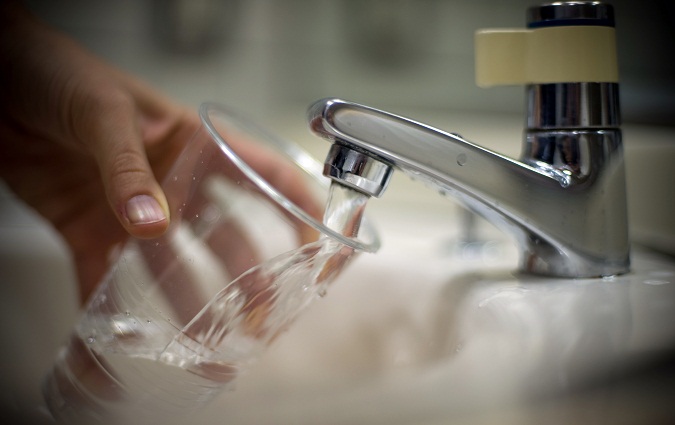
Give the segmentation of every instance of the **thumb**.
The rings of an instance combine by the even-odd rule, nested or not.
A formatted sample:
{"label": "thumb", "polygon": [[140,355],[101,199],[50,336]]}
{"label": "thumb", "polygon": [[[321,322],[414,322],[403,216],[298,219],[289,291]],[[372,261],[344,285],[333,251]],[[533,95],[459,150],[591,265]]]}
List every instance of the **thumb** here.
{"label": "thumb", "polygon": [[121,101],[105,102],[105,108],[99,108],[99,114],[91,110],[88,127],[90,131],[89,138],[90,148],[96,159],[108,201],[121,224],[130,235],[141,238],[149,238],[158,237],[166,231],[169,223],[169,208],[164,194],[154,176],[146,155],[136,114],[136,109],[132,100],[123,96]]}

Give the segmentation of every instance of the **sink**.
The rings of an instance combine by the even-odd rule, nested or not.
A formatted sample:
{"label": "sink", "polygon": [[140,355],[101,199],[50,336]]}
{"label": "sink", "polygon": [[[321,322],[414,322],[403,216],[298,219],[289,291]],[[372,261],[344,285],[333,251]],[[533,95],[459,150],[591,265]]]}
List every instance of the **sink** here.
{"label": "sink", "polygon": [[[236,391],[224,394],[195,418],[195,423],[211,424],[215,417],[228,417],[228,423],[255,424],[349,424],[382,423],[392,424],[479,423],[532,422],[591,423],[632,414],[645,419],[675,414],[667,400],[675,394],[675,384],[657,380],[644,394],[643,374],[667,363],[675,345],[675,267],[672,261],[636,247],[633,270],[629,275],[600,279],[570,280],[515,275],[516,247],[485,222],[478,222],[479,239],[471,244],[462,243],[457,217],[463,213],[458,207],[438,205],[422,208],[418,205],[398,208],[393,214],[373,205],[383,236],[383,250],[376,255],[363,255],[285,336],[276,343],[250,372],[240,378]],[[417,226],[408,225],[414,215]],[[644,396],[634,399],[638,390]]]}
{"label": "sink", "polygon": [[[362,254],[329,289],[237,382],[236,389],[222,394],[205,409],[174,423],[209,424],[217,423],[240,424],[404,424],[571,423],[626,422],[653,423],[674,418],[675,374],[672,362],[675,344],[675,260],[636,244],[632,249],[632,273],[599,279],[557,279],[517,274],[517,250],[512,241],[488,223],[478,218],[470,241],[465,238],[465,209],[401,174],[394,177],[387,197],[371,200],[367,209],[381,234],[384,245],[378,254]],[[0,277],[3,282],[2,335],[3,370],[2,407],[21,411],[37,423],[46,416],[40,408],[39,381],[76,318],[73,274],[60,241],[41,220],[2,190]],[[480,140],[498,140],[486,126]],[[303,128],[298,140],[310,139]],[[285,134],[295,138],[296,128]]]}

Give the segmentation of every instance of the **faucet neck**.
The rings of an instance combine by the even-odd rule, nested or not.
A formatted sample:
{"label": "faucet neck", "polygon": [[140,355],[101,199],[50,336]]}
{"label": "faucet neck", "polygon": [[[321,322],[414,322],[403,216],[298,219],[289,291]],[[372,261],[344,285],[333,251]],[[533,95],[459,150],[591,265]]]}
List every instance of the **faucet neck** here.
{"label": "faucet neck", "polygon": [[619,128],[620,124],[619,87],[618,83],[602,82],[568,82],[570,83],[531,84],[526,86],[527,106],[527,113],[526,126],[527,130],[543,130],[608,129]]}
{"label": "faucet neck", "polygon": [[[620,118],[618,86],[616,82],[589,81],[585,82],[563,81],[547,84],[527,84],[527,130],[576,129],[602,129],[619,128]],[[527,12],[527,29],[582,26],[589,27],[607,27],[614,28],[615,24],[613,6],[604,3],[586,1],[560,2],[530,7]],[[616,69],[615,57],[605,59],[614,63],[608,64]],[[587,40],[581,38],[575,43],[582,44]]]}
{"label": "faucet neck", "polygon": [[[601,221],[606,225],[607,231],[597,233],[589,240],[601,247],[598,251],[617,254],[598,269],[602,275],[628,269],[629,265],[625,189],[618,78],[616,54],[605,54],[614,48],[614,15],[612,6],[596,2],[562,2],[528,8],[527,19],[528,30],[545,31],[556,31],[565,27],[568,36],[582,34],[573,27],[606,27],[596,34],[605,38],[605,48],[597,49],[593,56],[600,62],[590,62],[568,54],[560,65],[567,70],[600,66],[615,71],[600,76],[616,75],[617,80],[609,79],[575,81],[572,77],[567,81],[526,84],[527,112],[525,135],[521,161],[565,178],[561,180],[577,188],[582,188],[589,200],[584,206],[585,214],[601,216],[605,205],[612,205],[616,213],[603,216]],[[567,260],[549,253],[550,248],[540,242],[538,235],[534,234],[524,244],[523,269],[542,271],[563,269],[570,263],[584,264]],[[594,39],[594,35],[579,36],[570,46],[571,51]],[[578,221],[565,227],[579,225]]]}

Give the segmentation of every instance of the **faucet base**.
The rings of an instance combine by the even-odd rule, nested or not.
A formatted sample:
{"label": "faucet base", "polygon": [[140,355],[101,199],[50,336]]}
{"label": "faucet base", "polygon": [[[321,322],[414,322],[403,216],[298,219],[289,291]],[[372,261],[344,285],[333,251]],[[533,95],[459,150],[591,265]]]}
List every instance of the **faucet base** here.
{"label": "faucet base", "polygon": [[630,266],[627,203],[622,135],[619,128],[590,129],[568,128],[548,130],[527,130],[521,161],[532,166],[558,180],[565,189],[556,193],[540,192],[533,198],[532,214],[549,222],[549,226],[531,229],[524,222],[524,236],[521,241],[523,271],[539,274],[566,277],[595,277],[627,273]]}
{"label": "faucet base", "polygon": [[565,278],[597,278],[621,275],[630,272],[630,260],[628,252],[624,258],[614,260],[609,260],[605,258],[595,258],[585,257],[573,251],[558,248],[536,237],[531,237],[524,246],[521,246],[521,256],[520,271],[527,274]]}

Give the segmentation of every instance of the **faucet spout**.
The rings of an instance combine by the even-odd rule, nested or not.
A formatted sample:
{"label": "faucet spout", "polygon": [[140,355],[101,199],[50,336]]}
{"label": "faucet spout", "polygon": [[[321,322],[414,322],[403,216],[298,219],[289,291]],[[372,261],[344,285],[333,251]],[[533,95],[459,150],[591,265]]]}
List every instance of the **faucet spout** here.
{"label": "faucet spout", "polygon": [[[400,170],[462,201],[465,205],[515,237],[521,252],[520,268],[523,272],[563,277],[594,277],[620,274],[629,271],[629,257],[623,153],[619,130],[577,130],[571,138],[568,131],[561,132],[552,130],[527,139],[521,160],[515,160],[472,143],[458,136],[403,117],[362,105],[337,99],[324,99],[311,106],[308,112],[311,130],[334,144],[327,159],[325,173],[335,180],[371,195],[379,196],[388,183],[391,168]],[[347,152],[368,159],[355,166],[353,161],[344,161]],[[350,172],[332,172],[344,168],[344,162],[349,162]],[[378,187],[377,193],[371,191],[369,187]],[[365,179],[355,178],[364,173]]]}

